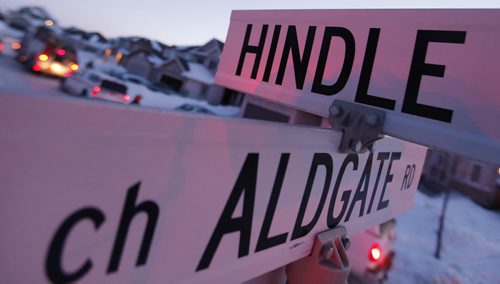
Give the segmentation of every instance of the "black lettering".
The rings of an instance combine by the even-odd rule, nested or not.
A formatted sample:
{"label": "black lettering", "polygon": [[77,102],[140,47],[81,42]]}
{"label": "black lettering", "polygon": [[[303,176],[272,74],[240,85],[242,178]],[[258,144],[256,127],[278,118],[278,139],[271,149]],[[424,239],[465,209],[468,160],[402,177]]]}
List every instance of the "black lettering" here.
{"label": "black lettering", "polygon": [[411,174],[408,182],[407,189],[409,189],[412,184],[413,180],[415,176],[416,169],[416,165],[414,163],[411,167]]}
{"label": "black lettering", "polygon": [[388,152],[382,152],[378,154],[377,158],[380,162],[379,168],[376,180],[372,194],[368,208],[367,213],[368,214],[372,213],[371,212],[371,210],[374,200],[377,190],[385,160],[388,160],[390,156],[390,153]]}
{"label": "black lettering", "polygon": [[236,76],[241,76],[243,66],[245,57],[247,53],[255,53],[255,58],[251,76],[252,79],[256,79],[262,55],[266,37],[268,28],[268,25],[263,25],[260,37],[259,43],[257,46],[253,46],[249,45],[250,36],[252,29],[252,24],[248,24],[246,30],[244,41],[240,55],[236,72]]}
{"label": "black lettering", "polygon": [[392,153],[390,158],[387,172],[384,184],[379,201],[377,208],[377,210],[380,210],[385,208],[388,207],[389,201],[390,200],[383,200],[384,198],[385,191],[388,183],[392,182],[393,178],[393,175],[391,174],[392,164],[394,160],[399,160],[401,156],[401,152],[394,152],[396,153]]}
{"label": "black lettering", "polygon": [[413,165],[407,165],[406,170],[405,168],[405,173],[402,184],[400,191],[410,188],[414,177],[416,168],[415,164],[411,164]]}
{"label": "black lettering", "polygon": [[419,90],[422,77],[424,75],[439,77],[444,77],[445,67],[444,65],[431,64],[425,63],[428,43],[433,42],[465,44],[466,31],[447,31],[419,30],[417,33],[416,41],[407,85],[402,108],[402,112],[428,118],[450,123],[454,114],[452,110],[417,103]]}
{"label": "black lettering", "polygon": [[[323,37],[319,56],[311,91],[322,95],[331,96],[341,91],[347,83],[353,66],[355,51],[355,42],[354,37],[348,29],[341,27],[326,27]],[[330,48],[331,41],[333,37],[339,37],[343,39],[345,44],[345,51],[343,65],[339,76],[336,82],[331,85],[323,85],[323,81],[324,73]]]}
{"label": "black lettering", "polygon": [[294,69],[296,88],[302,90],[307,72],[307,68],[308,66],[315,34],[316,28],[315,26],[310,26],[308,30],[306,41],[303,54],[301,58],[297,36],[296,27],[293,25],[288,27],[286,38],[282,55],[280,64],[275,84],[276,82],[277,86],[282,84],[290,52],[291,50]]}
{"label": "black lettering", "polygon": [[278,42],[281,29],[281,25],[276,25],[274,29],[272,40],[268,57],[264,74],[262,79],[264,82],[268,82],[272,68],[276,52],[276,50]]}
{"label": "black lettering", "polygon": [[334,212],[336,200],[341,182],[346,169],[348,164],[353,163],[353,171],[357,171],[359,159],[357,154],[349,154],[344,160],[339,172],[332,194],[328,212],[327,217],[327,224],[330,229],[338,225],[342,219],[346,211],[350,196],[351,190],[347,190],[343,192],[341,200],[343,204],[341,210],[341,211],[337,217],[334,217]]}
{"label": "black lettering", "polygon": [[144,265],[146,263],[153,238],[159,214],[159,207],[154,201],[145,201],[138,205],[135,205],[140,187],[140,182],[139,182],[129,188],[127,194],[118,229],[113,248],[109,264],[107,270],[108,273],[116,272],[119,266],[131,222],[134,217],[139,213],[143,212],[147,214],[148,218],[142,242],[136,263],[136,266]]}
{"label": "black lettering", "polygon": [[268,237],[272,222],[275,212],[280,194],[284,179],[290,155],[289,153],[285,153],[281,156],[276,177],[274,183],[269,202],[266,211],[263,224],[260,233],[256,248],[256,252],[284,243],[287,239],[288,233],[283,233],[272,237]]}
{"label": "black lettering", "polygon": [[[195,271],[199,271],[208,268],[219,245],[224,235],[230,233],[240,231],[240,240],[239,244],[238,257],[242,257],[248,255],[249,251],[255,196],[259,153],[249,153],[240,172],[238,177],[218,222],[198,265]],[[239,199],[243,194],[243,208],[241,217],[232,218],[233,213],[237,207]]]}
{"label": "black lettering", "polygon": [[[363,216],[364,212],[365,203],[368,191],[370,176],[372,164],[373,157],[373,153],[370,153],[366,164],[361,176],[358,186],[351,202],[351,205],[346,215],[345,222],[348,222],[355,206],[356,202],[361,201],[361,205],[359,214],[359,218]],[[363,186],[364,183],[364,188],[362,191],[361,189]]]}
{"label": "black lettering", "polygon": [[407,186],[408,180],[410,175],[411,167],[410,165],[407,165],[405,170],[405,174],[403,180],[402,185],[400,190],[402,191],[402,190],[407,188]]}
{"label": "black lettering", "polygon": [[[300,207],[294,227],[291,239],[292,240],[302,237],[308,234],[313,228],[317,222],[323,209],[329,188],[331,183],[333,168],[333,162],[331,156],[327,153],[315,153],[313,159],[310,170]],[[326,170],[325,181],[321,197],[316,211],[314,216],[310,222],[305,225],[301,225],[303,221],[310,196],[316,175],[317,170],[320,165],[324,166]]]}
{"label": "black lettering", "polygon": [[75,282],[85,275],[92,267],[92,260],[87,259],[81,267],[74,272],[67,273],[63,270],[62,263],[62,259],[63,251],[67,237],[76,224],[87,219],[93,222],[96,229],[98,229],[105,220],[105,216],[99,209],[90,207],[88,208],[84,208],[77,211],[68,217],[57,230],[50,244],[46,258],[45,265],[46,274],[49,280],[54,283],[62,283]]}
{"label": "black lettering", "polygon": [[370,95],[368,93],[368,89],[373,68],[378,42],[380,32],[380,28],[371,28],[369,32],[368,40],[363,63],[360,75],[355,101],[361,103],[374,106],[391,110],[394,110],[396,101],[388,99]]}

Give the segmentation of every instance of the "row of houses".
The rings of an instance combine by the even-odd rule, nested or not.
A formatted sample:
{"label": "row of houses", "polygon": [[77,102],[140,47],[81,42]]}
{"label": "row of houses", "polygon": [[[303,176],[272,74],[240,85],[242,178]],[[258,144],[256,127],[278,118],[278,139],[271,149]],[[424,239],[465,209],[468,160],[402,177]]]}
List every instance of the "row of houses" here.
{"label": "row of houses", "polygon": [[154,84],[161,84],[169,87],[182,96],[205,101],[215,105],[232,105],[241,106],[245,94],[216,85],[214,79],[224,45],[218,39],[213,39],[200,46],[169,46],[160,42],[141,37],[123,37],[107,41],[101,34],[84,32],[75,28],[66,29],[67,37],[72,40],[74,45],[81,49],[99,54],[109,61],[124,67],[129,73],[134,74],[150,81]]}
{"label": "row of houses", "polygon": [[422,177],[422,182],[431,189],[440,190],[453,188],[469,196],[475,201],[484,206],[490,208],[500,208],[500,169],[498,165],[472,160],[455,154],[437,150],[428,150],[423,172]]}
{"label": "row of houses", "polygon": [[48,29],[55,34],[64,38],[66,42],[70,44],[77,49],[92,53],[105,60],[123,67],[129,72],[148,80],[153,84],[165,85],[182,96],[205,101],[215,105],[234,105],[239,106],[243,103],[244,94],[216,85],[214,79],[224,45],[220,40],[213,39],[200,46],[170,46],[157,41],[142,37],[124,37],[108,39],[98,32],[89,32],[75,27],[63,28],[57,25],[57,22],[44,8],[33,6],[31,7],[23,7],[15,11],[10,12],[8,18],[8,24],[26,32],[42,28]]}
{"label": "row of houses", "polygon": [[213,82],[224,44],[216,39],[209,40],[206,44],[199,46],[180,47],[174,46],[167,46],[157,42],[142,38],[133,38],[131,39],[120,39],[120,43],[114,47],[114,54],[121,54],[119,64],[124,67],[131,73],[142,77],[156,83],[167,85],[181,95],[191,98],[201,100],[205,100],[212,104],[233,105],[241,105],[244,95],[233,90],[218,86]]}

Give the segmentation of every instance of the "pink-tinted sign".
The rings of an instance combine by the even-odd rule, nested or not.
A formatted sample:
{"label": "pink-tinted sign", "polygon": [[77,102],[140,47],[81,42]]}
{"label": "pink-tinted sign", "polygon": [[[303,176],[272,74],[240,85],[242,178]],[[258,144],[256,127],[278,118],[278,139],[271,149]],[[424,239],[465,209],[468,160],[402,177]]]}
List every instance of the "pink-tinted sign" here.
{"label": "pink-tinted sign", "polygon": [[336,225],[344,225],[350,235],[390,219],[411,208],[421,172],[426,149],[420,146],[389,138],[378,141],[372,154],[348,155],[336,153],[341,135],[335,131],[242,120],[161,112],[127,106],[49,98],[1,94],[0,99],[0,179],[2,183],[0,194],[0,275],[6,283],[80,282],[84,283],[236,283],[252,278],[309,254],[316,234]]}
{"label": "pink-tinted sign", "polygon": [[395,10],[338,10],[236,11],[232,14],[230,26],[216,80],[219,84],[326,117],[332,101],[337,99],[355,102],[385,110],[387,119],[384,129],[385,133],[407,140],[459,153],[473,158],[500,164],[500,133],[496,124],[500,119],[500,97],[498,93],[500,82],[497,78],[500,73],[500,34],[496,31],[500,23],[500,10],[492,9],[418,10]]}

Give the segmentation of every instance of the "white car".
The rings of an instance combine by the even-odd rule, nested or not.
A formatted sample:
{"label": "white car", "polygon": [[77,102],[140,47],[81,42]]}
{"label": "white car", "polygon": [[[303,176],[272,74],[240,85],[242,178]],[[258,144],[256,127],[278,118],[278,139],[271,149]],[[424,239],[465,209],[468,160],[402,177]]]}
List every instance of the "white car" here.
{"label": "white car", "polygon": [[99,72],[91,70],[85,70],[63,79],[60,86],[61,90],[71,94],[86,97],[102,99],[127,104],[131,102],[131,98],[127,93],[128,89],[125,83],[115,78]]}
{"label": "white car", "polygon": [[347,251],[351,267],[351,272],[349,278],[349,283],[378,283],[387,278],[388,271],[390,270],[394,256],[393,245],[396,237],[395,220],[393,219],[350,237],[351,245]]}

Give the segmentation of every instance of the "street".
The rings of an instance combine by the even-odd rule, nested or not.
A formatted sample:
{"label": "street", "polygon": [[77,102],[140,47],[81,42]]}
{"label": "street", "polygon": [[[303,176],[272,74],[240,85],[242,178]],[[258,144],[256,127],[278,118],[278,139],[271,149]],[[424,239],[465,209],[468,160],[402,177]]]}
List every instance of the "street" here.
{"label": "street", "polygon": [[1,92],[14,92],[20,94],[42,95],[47,96],[60,96],[71,97],[61,92],[58,88],[60,79],[41,75],[35,74],[26,70],[24,66],[19,63],[13,58],[7,55],[2,55],[0,58],[0,88]]}

